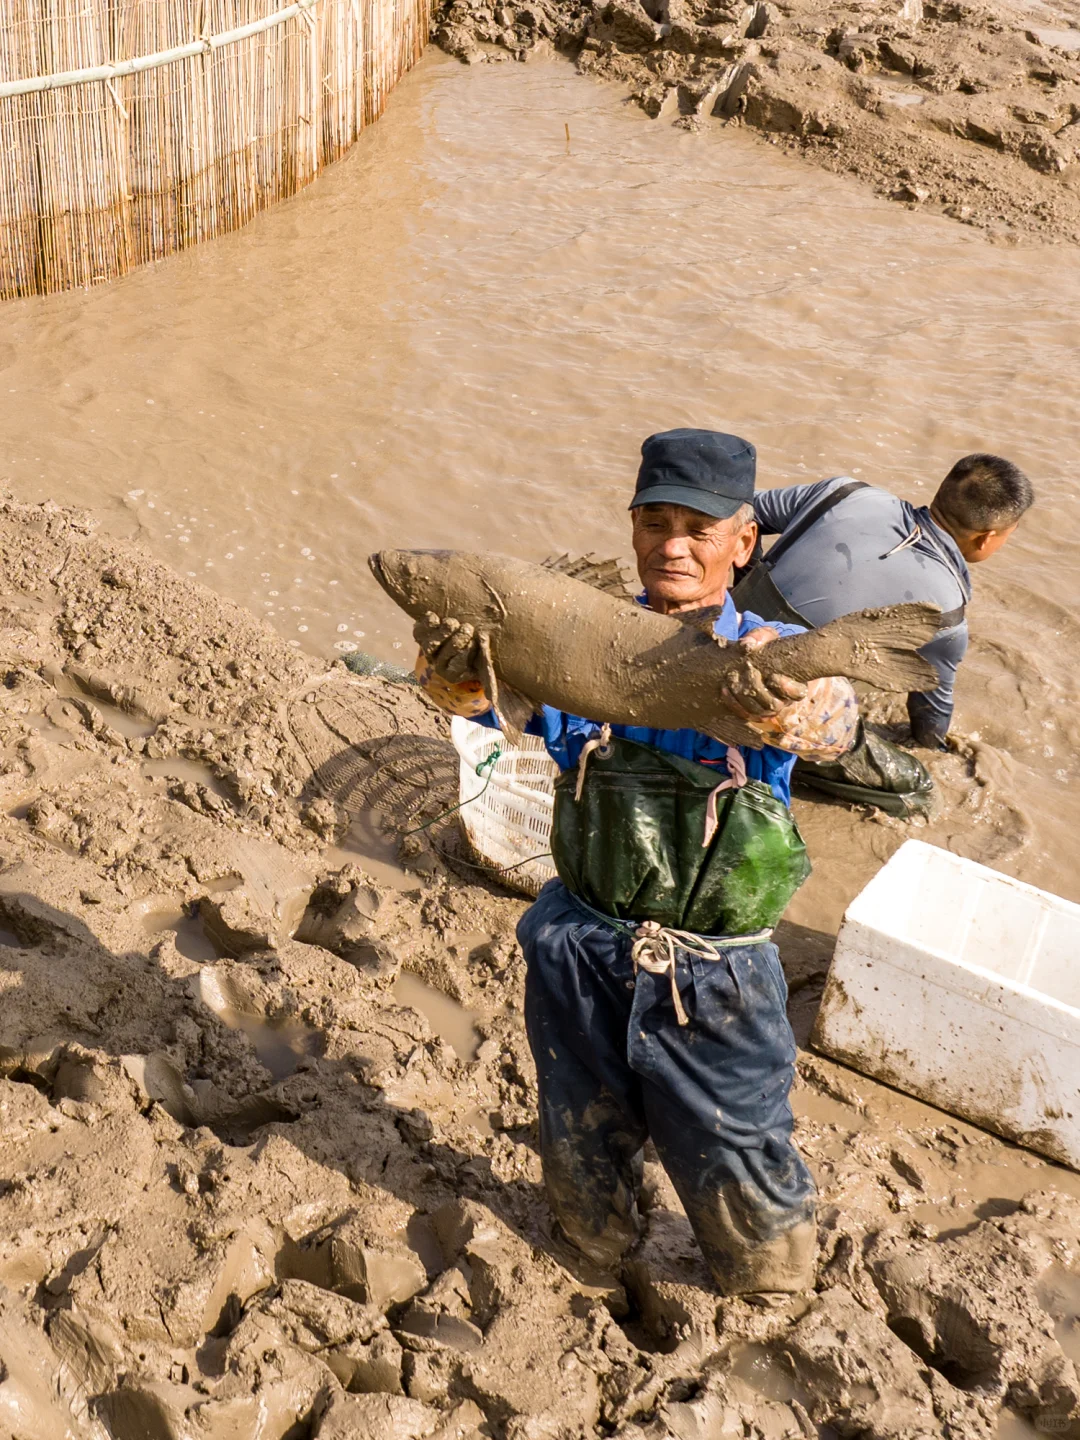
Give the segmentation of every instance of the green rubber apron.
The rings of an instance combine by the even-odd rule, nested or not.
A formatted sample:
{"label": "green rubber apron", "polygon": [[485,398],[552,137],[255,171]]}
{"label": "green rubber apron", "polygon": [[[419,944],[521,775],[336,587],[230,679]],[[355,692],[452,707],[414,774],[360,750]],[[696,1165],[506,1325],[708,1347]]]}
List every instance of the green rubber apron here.
{"label": "green rubber apron", "polygon": [[[800,757],[796,763],[794,778],[810,787],[853,804],[869,804],[896,816],[929,811],[933,798],[933,780],[925,766],[909,752],[865,728],[861,720],[853,747],[835,761],[819,763]],[[787,601],[772,579],[771,571],[779,557],[824,514],[849,495],[866,486],[864,482],[850,481],[821,499],[780,538],[764,558],[760,558],[741,577],[730,593],[738,611],[754,613],[763,619],[800,625],[808,629],[816,628]],[[941,618],[944,624],[957,624],[964,614],[962,609]]]}
{"label": "green rubber apron", "polygon": [[577,768],[556,779],[551,849],[557,872],[572,894],[604,918],[637,930],[663,931],[745,943],[766,939],[810,870],[805,845],[788,808],[761,782],[746,779],[739,751],[729,761],[733,779],[708,767],[640,743],[620,738],[588,743]]}

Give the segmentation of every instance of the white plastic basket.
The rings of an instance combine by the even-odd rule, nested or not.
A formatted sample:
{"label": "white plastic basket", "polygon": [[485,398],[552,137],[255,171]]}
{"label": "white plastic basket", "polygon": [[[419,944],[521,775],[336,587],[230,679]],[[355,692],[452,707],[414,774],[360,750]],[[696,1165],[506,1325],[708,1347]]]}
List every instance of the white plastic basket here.
{"label": "white plastic basket", "polygon": [[[452,717],[451,736],[460,758],[459,797],[464,807],[458,812],[467,836],[479,859],[500,873],[502,883],[534,896],[556,873],[549,854],[553,804],[553,782],[558,772],[540,739],[524,735],[521,747],[511,747],[501,732],[477,724],[463,717]],[[498,746],[502,752],[492,768],[478,775],[477,768]]]}

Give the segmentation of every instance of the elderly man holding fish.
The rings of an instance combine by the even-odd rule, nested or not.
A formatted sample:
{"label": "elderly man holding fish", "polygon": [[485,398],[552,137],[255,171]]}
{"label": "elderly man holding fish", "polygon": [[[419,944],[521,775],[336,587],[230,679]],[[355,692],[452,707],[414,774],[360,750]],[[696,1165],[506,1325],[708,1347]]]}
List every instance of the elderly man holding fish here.
{"label": "elderly man holding fish", "polygon": [[[737,611],[726,587],[733,566],[745,565],[754,548],[755,449],[735,435],[678,429],[646,440],[631,508],[633,545],[644,593],[637,601],[597,596],[594,616],[581,590],[563,622],[562,670],[539,630],[530,645],[510,645],[511,620],[524,605],[544,614],[559,604],[553,580],[532,566],[511,570],[442,552],[384,552],[370,562],[381,584],[417,617],[420,680],[443,707],[508,731],[540,734],[559,768],[551,844],[559,879],[549,883],[518,925],[527,965],[526,1025],[538,1075],[543,1172],[550,1203],[563,1236],[595,1263],[614,1268],[640,1235],[643,1146],[650,1137],[677,1190],[717,1285],[724,1294],[802,1290],[814,1282],[815,1184],[792,1139],[791,1087],[796,1049],[786,1014],[786,984],[771,931],[810,867],[789,807],[791,771],[798,754],[828,760],[843,754],[857,735],[858,711],[852,685],[829,669],[899,688],[928,669],[913,651],[934,633],[936,612],[916,607],[854,615],[812,634]],[[596,715],[571,714],[564,708],[589,667]],[[595,566],[592,581],[610,590],[610,567]],[[464,573],[479,573],[474,598],[466,604]],[[609,697],[603,682],[607,673],[627,696]],[[588,581],[588,565],[570,572]]]}

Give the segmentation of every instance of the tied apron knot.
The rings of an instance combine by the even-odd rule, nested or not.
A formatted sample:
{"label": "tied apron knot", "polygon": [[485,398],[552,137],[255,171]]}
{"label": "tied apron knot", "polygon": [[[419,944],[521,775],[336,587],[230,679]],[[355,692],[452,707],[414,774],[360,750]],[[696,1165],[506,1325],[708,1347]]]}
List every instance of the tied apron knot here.
{"label": "tied apron knot", "polygon": [[768,941],[772,935],[772,926],[764,927],[753,933],[734,935],[704,935],[662,924],[655,920],[623,920],[600,911],[571,891],[570,896],[574,903],[592,919],[631,938],[631,958],[635,975],[641,970],[669,977],[674,1008],[679,1025],[686,1026],[689,1022],[678,989],[675,972],[679,950],[708,961],[717,962],[725,959],[725,950],[758,945]]}
{"label": "tied apron knot", "polygon": [[586,766],[588,758],[595,750],[601,759],[609,758],[611,754],[611,724],[604,723],[601,727],[599,736],[594,736],[585,743],[580,754],[577,766],[577,780],[575,790],[575,802],[581,802],[586,773]]}
{"label": "tied apron knot", "polygon": [[647,920],[638,924],[631,949],[631,957],[635,972],[641,969],[653,974],[669,976],[672,998],[678,1024],[682,1026],[689,1024],[676,981],[676,964],[677,950],[681,949],[708,960],[717,961],[723,958],[722,951],[704,937],[689,932],[662,926],[657,921]]}
{"label": "tied apron knot", "polygon": [[730,789],[740,789],[748,782],[745,760],[739,748],[728,746],[726,754],[726,762],[729,773],[729,777],[714,788],[708,795],[702,848],[708,848],[718,828],[717,797],[723,792]]}

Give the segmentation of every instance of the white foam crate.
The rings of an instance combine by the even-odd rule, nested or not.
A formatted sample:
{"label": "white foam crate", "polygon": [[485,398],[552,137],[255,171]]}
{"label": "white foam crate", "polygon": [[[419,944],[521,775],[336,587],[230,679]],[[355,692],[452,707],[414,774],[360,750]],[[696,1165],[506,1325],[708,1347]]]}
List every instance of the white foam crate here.
{"label": "white foam crate", "polygon": [[1080,906],[923,842],[908,840],[847,908],[811,1043],[817,1049],[866,1074],[1080,1170]]}
{"label": "white foam crate", "polygon": [[[541,739],[525,735],[519,748],[511,746],[501,732],[455,715],[451,723],[451,735],[460,759],[459,780],[460,820],[475,851],[504,884],[532,895],[557,874],[549,852],[553,805],[553,782],[558,772]],[[498,745],[502,753],[490,771],[490,783],[486,784],[488,770],[478,776],[476,766],[488,758]]]}

